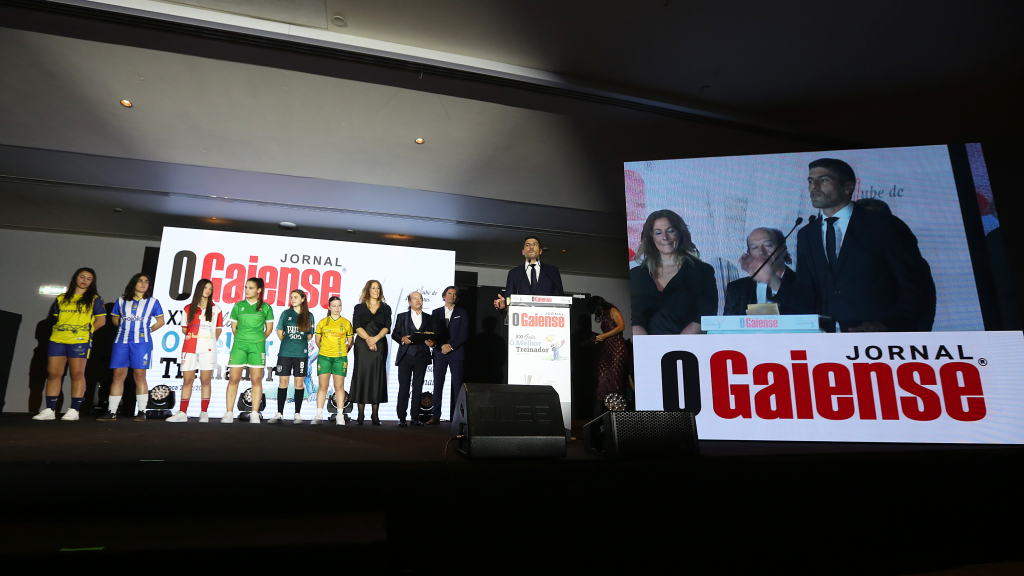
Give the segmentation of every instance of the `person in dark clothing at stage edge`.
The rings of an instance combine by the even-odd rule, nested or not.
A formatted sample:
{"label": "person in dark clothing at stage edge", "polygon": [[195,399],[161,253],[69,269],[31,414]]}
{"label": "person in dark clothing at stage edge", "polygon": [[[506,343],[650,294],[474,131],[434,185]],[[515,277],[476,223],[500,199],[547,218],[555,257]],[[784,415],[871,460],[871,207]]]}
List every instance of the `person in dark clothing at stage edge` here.
{"label": "person in dark clothing at stage edge", "polygon": [[507,306],[507,298],[515,294],[554,296],[563,296],[563,291],[561,277],[557,268],[549,264],[541,265],[540,258],[542,251],[539,239],[535,236],[529,236],[525,239],[522,253],[526,261],[524,266],[518,266],[509,271],[507,278],[505,295],[499,295],[494,303],[495,309],[504,310]]}
{"label": "person in dark clothing at stage edge", "polygon": [[412,397],[411,418],[413,425],[421,425],[420,417],[420,397],[427,367],[431,364],[434,341],[429,339],[423,342],[413,342],[411,335],[423,332],[434,333],[434,323],[430,314],[425,314],[422,309],[423,298],[419,292],[413,291],[408,296],[409,310],[398,314],[391,337],[400,344],[396,356],[399,384],[397,413],[399,417],[399,427],[407,426],[406,415],[410,400],[410,392]]}
{"label": "person in dark clothing at stage edge", "polygon": [[[856,180],[854,170],[845,161],[825,158],[809,163],[808,188],[812,205],[821,210],[822,216],[798,231],[797,247],[798,265],[796,283],[783,282],[777,271],[767,266],[759,272],[755,280],[770,285],[779,303],[802,313],[820,314],[836,320],[842,332],[915,331],[930,331],[935,317],[936,292],[929,265],[921,255],[916,238],[907,225],[896,217],[861,207],[851,202]],[[763,256],[750,255],[741,262],[749,275],[765,260]]]}
{"label": "person in dark clothing at stage edge", "polygon": [[434,324],[439,337],[435,339],[434,368],[434,387],[432,395],[432,414],[426,425],[440,425],[443,392],[446,378],[446,372],[450,369],[451,376],[450,409],[449,418],[452,420],[464,379],[465,344],[468,337],[468,315],[463,308],[456,306],[458,298],[458,289],[454,286],[448,286],[443,293],[444,305],[432,311]]}
{"label": "person in dark clothing at stage edge", "polygon": [[[784,283],[795,282],[796,276],[794,271],[786,265],[793,263],[785,242],[785,234],[777,229],[757,228],[747,236],[747,250],[743,256],[756,255],[762,258],[768,258],[774,252],[773,261],[764,267],[772,269],[775,274],[780,275]],[[737,279],[727,285],[724,309],[724,315],[745,315],[749,304],[777,303],[774,292],[767,284],[755,282],[752,277]],[[779,305],[780,314],[794,314],[794,311],[783,305]]]}
{"label": "person in dark clothing at stage edge", "polygon": [[639,265],[630,270],[630,284],[632,319],[632,331],[633,335],[701,334],[701,316],[713,316],[717,314],[718,302],[718,291],[712,266],[700,260],[700,254],[682,217],[672,210],[664,209],[650,213],[643,227],[635,259]]}

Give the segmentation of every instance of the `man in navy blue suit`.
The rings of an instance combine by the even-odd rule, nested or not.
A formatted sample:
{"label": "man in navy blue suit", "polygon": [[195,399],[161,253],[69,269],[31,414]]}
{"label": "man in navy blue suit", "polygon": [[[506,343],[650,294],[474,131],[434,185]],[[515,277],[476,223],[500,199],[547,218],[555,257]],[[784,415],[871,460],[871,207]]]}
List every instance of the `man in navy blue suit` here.
{"label": "man in navy blue suit", "polygon": [[541,265],[540,258],[542,251],[539,239],[535,236],[529,236],[525,239],[522,253],[525,258],[525,265],[516,267],[509,271],[507,278],[505,296],[500,295],[494,302],[495,308],[503,311],[507,305],[507,297],[516,294],[554,296],[563,296],[562,282],[559,271],[555,266],[548,264]]}
{"label": "man in navy blue suit", "polygon": [[439,337],[435,340],[433,405],[431,419],[425,424],[434,425],[440,424],[442,399],[447,370],[451,371],[450,413],[449,418],[453,417],[454,411],[463,383],[465,352],[464,346],[468,337],[468,317],[465,310],[455,305],[458,298],[458,289],[454,286],[449,286],[442,292],[445,305],[432,311],[432,320]]}
{"label": "man in navy blue suit", "polygon": [[[850,202],[857,183],[853,169],[843,160],[825,158],[809,163],[808,188],[812,205],[821,210],[822,216],[799,231],[797,246],[798,267],[795,282],[785,282],[771,266],[765,266],[754,280],[769,285],[776,295],[776,301],[800,313],[819,314],[833,318],[844,332],[913,331],[930,331],[935,315],[936,291],[929,266],[920,253],[916,237],[904,222],[894,216],[866,209]],[[748,273],[759,267],[765,258],[745,254],[740,262]]]}

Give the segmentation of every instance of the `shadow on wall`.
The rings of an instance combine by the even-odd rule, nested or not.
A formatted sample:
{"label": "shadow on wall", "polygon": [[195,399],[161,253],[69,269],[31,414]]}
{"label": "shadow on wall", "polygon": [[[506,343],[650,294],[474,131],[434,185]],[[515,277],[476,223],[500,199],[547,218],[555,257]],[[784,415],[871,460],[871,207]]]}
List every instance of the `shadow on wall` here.
{"label": "shadow on wall", "polygon": [[[95,406],[105,403],[112,380],[112,372],[109,368],[113,342],[116,335],[116,327],[109,321],[93,335],[93,342],[85,372],[86,382],[85,397],[80,412],[88,415]],[[30,364],[28,379],[29,395],[28,412],[37,413],[43,404],[48,373],[48,350],[50,338],[55,321],[48,305],[45,318],[37,323],[34,335],[37,342]],[[57,413],[61,412],[65,402],[64,386],[69,384],[67,377],[67,365],[62,375],[62,385],[57,406]],[[127,389],[133,389],[134,383],[130,370],[125,385]],[[106,303],[105,307],[108,314],[112,311],[114,303]],[[101,391],[103,400],[99,403],[97,395]]]}

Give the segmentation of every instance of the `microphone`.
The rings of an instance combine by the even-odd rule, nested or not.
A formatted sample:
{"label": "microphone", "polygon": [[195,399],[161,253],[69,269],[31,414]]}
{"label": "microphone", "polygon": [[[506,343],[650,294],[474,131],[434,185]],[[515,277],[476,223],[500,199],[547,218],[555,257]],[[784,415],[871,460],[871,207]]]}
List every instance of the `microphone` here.
{"label": "microphone", "polygon": [[[785,236],[782,243],[777,246],[763,263],[756,269],[754,273],[750,274],[751,278],[755,277],[760,270],[769,262],[771,262],[777,251],[783,246],[794,231],[803,221],[803,217],[798,217],[796,220],[794,225],[791,229]],[[813,215],[809,217],[809,223],[814,222],[817,217]]]}

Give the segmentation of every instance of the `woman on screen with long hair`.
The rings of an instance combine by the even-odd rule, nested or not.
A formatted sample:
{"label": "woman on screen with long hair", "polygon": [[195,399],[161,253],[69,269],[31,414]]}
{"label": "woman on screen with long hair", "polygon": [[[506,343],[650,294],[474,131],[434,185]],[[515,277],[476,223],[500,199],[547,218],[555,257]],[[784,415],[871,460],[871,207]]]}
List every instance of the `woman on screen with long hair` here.
{"label": "woman on screen with long hair", "polygon": [[290,377],[295,376],[294,393],[294,410],[293,423],[302,424],[301,407],[303,399],[305,379],[309,368],[309,340],[314,332],[314,319],[308,308],[306,293],[298,288],[290,293],[290,307],[282,313],[277,326],[277,334],[281,342],[281,347],[278,354],[277,373],[279,377],[278,402],[278,411],[269,422],[278,423],[282,421],[284,408],[287,398],[287,391]]}
{"label": "woman on screen with long hair", "polygon": [[[372,408],[371,418],[373,425],[380,425],[378,412],[379,404],[387,401],[387,341],[386,336],[392,326],[392,311],[385,300],[380,282],[376,280],[369,280],[364,286],[358,303],[354,308],[352,325],[358,338],[355,343],[355,365],[350,394],[351,402],[358,404],[358,426],[363,424],[365,404],[370,404]],[[344,400],[340,397],[339,404]]]}
{"label": "woman on screen with long hair", "polygon": [[700,260],[700,253],[693,241],[688,227],[681,217],[673,211],[665,209],[653,212],[648,216],[641,233],[640,242],[635,258],[639,265],[630,271],[630,290],[631,294],[633,334],[700,334],[700,316],[717,314],[718,293],[713,267]]}
{"label": "woman on screen with long hair", "polygon": [[222,332],[223,322],[222,312],[218,305],[212,301],[213,285],[211,280],[205,278],[198,281],[193,292],[192,302],[184,308],[185,321],[181,329],[185,335],[182,353],[183,384],[179,412],[167,419],[168,422],[187,422],[187,413],[193,385],[198,370],[201,383],[201,408],[199,423],[209,423],[208,410],[211,396],[213,372],[217,365],[217,343]]}
{"label": "woman on screen with long hair", "polygon": [[[319,349],[318,362],[319,387],[317,393],[317,412],[311,424],[320,424],[323,418],[322,413],[332,377],[334,386],[336,403],[339,407],[345,405],[345,396],[344,383],[347,372],[348,360],[347,355],[352,346],[354,331],[351,323],[341,315],[343,303],[339,297],[333,295],[329,300],[329,314],[317,324],[315,333],[316,343]],[[336,422],[337,426],[345,424],[344,416],[339,412]]]}
{"label": "woman on screen with long hair", "polygon": [[92,334],[106,323],[106,313],[104,304],[97,292],[96,272],[90,268],[83,267],[75,271],[65,292],[56,298],[51,308],[51,313],[55,318],[55,324],[52,329],[48,347],[47,370],[47,381],[45,389],[45,405],[32,420],[55,420],[57,403],[61,390],[64,371],[67,366],[71,381],[71,405],[61,420],[79,420],[79,410],[85,394],[85,369],[91,348]]}
{"label": "woman on screen with long hair", "polygon": [[274,330],[274,317],[272,307],[263,300],[264,280],[254,276],[246,281],[244,291],[245,298],[234,305],[229,318],[234,339],[229,358],[229,380],[226,392],[226,411],[221,420],[222,423],[231,423],[233,419],[233,409],[238,385],[242,378],[243,369],[248,367],[250,371],[252,410],[250,414],[250,423],[260,424],[259,408],[262,400],[262,378],[266,360],[266,339]]}
{"label": "woman on screen with long hair", "polygon": [[153,350],[152,333],[160,329],[164,324],[163,310],[159,301],[153,297],[153,287],[149,274],[139,273],[133,276],[126,286],[122,297],[117,300],[110,315],[113,323],[118,329],[113,346],[110,367],[113,371],[113,379],[110,389],[107,411],[96,420],[115,421],[129,367],[133,373],[137,410],[136,421],[145,421],[149,392],[146,374],[152,363]]}

